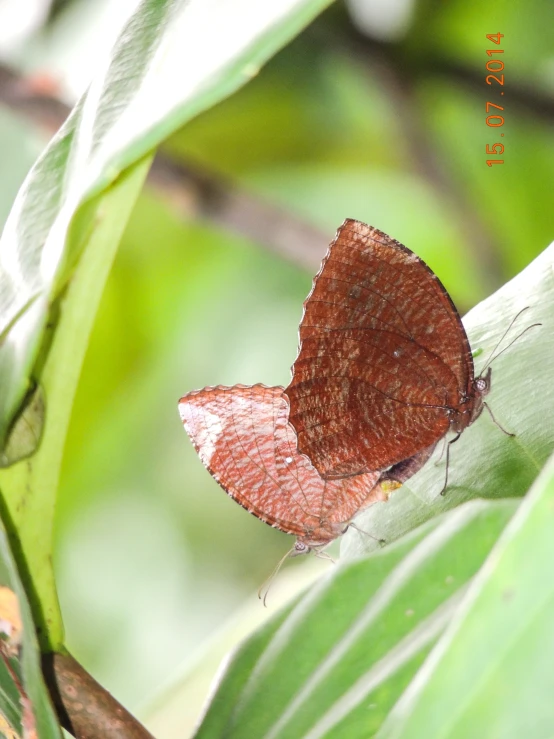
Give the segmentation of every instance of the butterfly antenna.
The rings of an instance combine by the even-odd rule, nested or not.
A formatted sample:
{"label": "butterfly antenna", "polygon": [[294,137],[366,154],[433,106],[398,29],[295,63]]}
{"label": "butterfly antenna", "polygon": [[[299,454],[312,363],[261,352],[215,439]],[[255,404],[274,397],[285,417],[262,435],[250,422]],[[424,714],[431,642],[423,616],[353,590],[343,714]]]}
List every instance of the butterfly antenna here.
{"label": "butterfly antenna", "polygon": [[504,353],[508,349],[528,331],[531,329],[542,325],[542,323],[538,322],[527,327],[519,334],[503,349],[499,353],[492,357],[484,368],[482,372],[490,365],[492,361],[496,359]]}
{"label": "butterfly antenna", "polygon": [[290,550],[286,552],[284,556],[280,559],[278,563],[266,580],[263,582],[258,591],[258,597],[263,603],[264,607],[267,607],[266,600],[272,583],[282,566],[285,561],[295,550],[295,545]]}
{"label": "butterfly antenna", "polygon": [[494,354],[516,321],[525,311],[529,309],[529,306],[526,306],[516,314],[502,336],[493,349],[490,357],[480,372],[480,376],[482,376],[491,363],[500,356],[518,340],[529,330],[535,327],[543,325],[540,323],[535,323],[527,327],[519,334],[503,349],[498,354]]}

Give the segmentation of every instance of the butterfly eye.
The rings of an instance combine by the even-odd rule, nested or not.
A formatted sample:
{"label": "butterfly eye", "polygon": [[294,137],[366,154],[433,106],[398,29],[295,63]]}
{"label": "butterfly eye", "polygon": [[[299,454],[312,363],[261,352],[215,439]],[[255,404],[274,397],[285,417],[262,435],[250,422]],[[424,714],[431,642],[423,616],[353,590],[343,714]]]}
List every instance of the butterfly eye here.
{"label": "butterfly eye", "polygon": [[485,394],[489,392],[491,385],[491,368],[489,367],[486,374],[482,374],[474,380],[474,387],[476,391],[482,394]]}

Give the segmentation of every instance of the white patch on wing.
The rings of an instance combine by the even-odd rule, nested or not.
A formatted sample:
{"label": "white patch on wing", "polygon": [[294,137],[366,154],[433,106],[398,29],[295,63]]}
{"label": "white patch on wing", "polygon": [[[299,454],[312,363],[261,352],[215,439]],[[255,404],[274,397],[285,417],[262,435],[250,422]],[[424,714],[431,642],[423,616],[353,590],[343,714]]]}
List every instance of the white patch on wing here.
{"label": "white patch on wing", "polygon": [[[179,411],[181,419],[187,432],[199,450],[199,455],[206,466],[209,465],[211,459],[215,451],[216,446],[223,433],[223,429],[222,420],[220,416],[211,412],[204,408],[200,409],[196,406],[185,402],[179,404]],[[202,423],[198,423],[197,418],[197,414],[202,416]]]}
{"label": "white patch on wing", "polygon": [[[275,430],[275,422],[272,414],[265,413],[265,409],[270,405],[270,398],[253,398],[249,395],[243,395],[240,393],[234,393],[231,398],[232,405],[239,409],[235,413],[237,416],[242,408],[245,412],[246,417],[254,415],[256,419],[255,433],[258,438],[271,438]],[[263,423],[258,422],[259,417],[265,418]],[[257,407],[262,409],[261,413],[256,412]]]}

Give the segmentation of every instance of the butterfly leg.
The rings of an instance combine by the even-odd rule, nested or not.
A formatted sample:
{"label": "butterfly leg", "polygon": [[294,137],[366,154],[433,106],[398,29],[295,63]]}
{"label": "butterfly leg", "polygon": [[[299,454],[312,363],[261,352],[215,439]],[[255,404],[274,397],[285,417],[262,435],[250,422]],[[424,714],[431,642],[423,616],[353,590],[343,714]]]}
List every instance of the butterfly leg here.
{"label": "butterfly leg", "polygon": [[513,437],[517,436],[516,435],[516,434],[509,432],[505,429],[502,426],[496,419],[491,409],[488,404],[485,402],[482,404],[489,414],[492,420],[495,424],[502,432],[508,436]]}
{"label": "butterfly leg", "polygon": [[451,440],[447,443],[446,452],[446,464],[445,479],[444,484],[439,494],[444,497],[445,493],[448,483],[449,461],[450,453],[450,446],[458,440],[461,436],[461,432],[458,432],[456,436]]}

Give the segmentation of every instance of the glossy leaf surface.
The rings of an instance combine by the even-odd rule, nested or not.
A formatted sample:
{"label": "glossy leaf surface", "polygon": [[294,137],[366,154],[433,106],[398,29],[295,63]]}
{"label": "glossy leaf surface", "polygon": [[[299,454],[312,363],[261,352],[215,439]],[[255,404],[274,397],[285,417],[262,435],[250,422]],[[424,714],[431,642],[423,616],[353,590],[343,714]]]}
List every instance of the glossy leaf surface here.
{"label": "glossy leaf surface", "polygon": [[[196,736],[201,739],[224,735],[234,738],[257,736],[276,739],[298,737],[369,737],[380,725],[452,617],[471,577],[476,573],[517,505],[513,502],[474,502],[424,525],[400,541],[364,559],[338,566],[303,598],[284,619],[278,617],[242,647],[238,657],[230,663]],[[248,659],[248,669],[243,669],[242,660]]]}
{"label": "glossy leaf surface", "polygon": [[455,618],[377,736],[384,737],[436,736],[458,738],[481,735],[509,739],[524,736],[537,739],[549,735],[554,722],[552,658],[554,653],[554,586],[548,573],[554,560],[554,457],[548,463],[501,537],[470,588]]}

